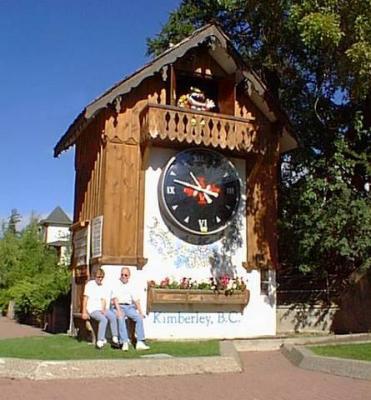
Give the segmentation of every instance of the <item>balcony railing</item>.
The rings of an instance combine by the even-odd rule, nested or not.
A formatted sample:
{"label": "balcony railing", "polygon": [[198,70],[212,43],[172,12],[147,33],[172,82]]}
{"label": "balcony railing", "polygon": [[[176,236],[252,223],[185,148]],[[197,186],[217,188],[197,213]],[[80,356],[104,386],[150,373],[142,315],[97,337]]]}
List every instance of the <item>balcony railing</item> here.
{"label": "balcony railing", "polygon": [[266,152],[266,140],[262,131],[259,130],[255,121],[247,119],[215,113],[199,111],[171,106],[153,104],[149,104],[142,112],[140,116],[141,136],[143,141],[149,140],[163,142],[174,142],[201,145],[208,147],[223,149],[227,149],[241,153],[250,152],[262,154]]}

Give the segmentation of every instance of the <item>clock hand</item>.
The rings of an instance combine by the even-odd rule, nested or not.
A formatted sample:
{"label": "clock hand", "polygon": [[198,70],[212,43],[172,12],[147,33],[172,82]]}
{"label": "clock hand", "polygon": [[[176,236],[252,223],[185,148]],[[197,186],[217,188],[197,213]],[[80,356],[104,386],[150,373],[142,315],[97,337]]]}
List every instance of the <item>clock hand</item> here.
{"label": "clock hand", "polygon": [[[193,180],[199,189],[202,189],[202,187],[197,179],[194,174],[190,171],[190,174]],[[212,199],[210,197],[207,193],[204,193],[204,197],[205,197],[207,203],[210,204],[212,203]],[[208,190],[208,188],[205,189]]]}
{"label": "clock hand", "polygon": [[199,187],[188,182],[183,181],[176,179],[174,179],[173,182],[178,183],[184,186],[189,187],[197,191],[205,193],[216,198],[219,196],[219,193],[211,191],[212,190],[205,189],[201,187]]}

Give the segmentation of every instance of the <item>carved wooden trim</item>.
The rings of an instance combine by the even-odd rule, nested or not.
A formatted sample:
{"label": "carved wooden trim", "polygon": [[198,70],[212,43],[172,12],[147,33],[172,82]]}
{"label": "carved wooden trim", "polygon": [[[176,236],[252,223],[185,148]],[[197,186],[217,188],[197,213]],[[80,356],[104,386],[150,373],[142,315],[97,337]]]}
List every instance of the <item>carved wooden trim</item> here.
{"label": "carved wooden trim", "polygon": [[206,147],[225,149],[233,152],[244,153],[248,153],[265,154],[267,150],[267,143],[266,132],[252,119],[247,119],[215,113],[191,110],[177,107],[153,104],[149,104],[147,108],[143,110],[140,116],[141,141],[170,142],[199,145]]}
{"label": "carved wooden trim", "polygon": [[72,224],[69,229],[71,230],[69,231],[75,231],[84,228],[88,226],[89,222],[88,220],[83,220],[85,221],[78,221]]}
{"label": "carved wooden trim", "polygon": [[123,144],[124,142],[116,135],[112,138],[108,138],[108,140],[110,143],[117,144]]}
{"label": "carved wooden trim", "polygon": [[96,258],[95,258],[90,261],[94,264],[103,265],[130,265],[136,266],[139,270],[143,268],[146,264],[148,261],[148,259],[143,257],[137,256],[104,256]]}
{"label": "carved wooden trim", "polygon": [[127,139],[124,143],[127,145],[134,146],[136,146],[140,143],[133,137],[131,137]]}
{"label": "carved wooden trim", "polygon": [[247,272],[251,272],[253,270],[272,270],[276,269],[272,266],[272,263],[261,261],[256,261],[254,262],[248,261],[246,262],[242,262],[242,266]]}

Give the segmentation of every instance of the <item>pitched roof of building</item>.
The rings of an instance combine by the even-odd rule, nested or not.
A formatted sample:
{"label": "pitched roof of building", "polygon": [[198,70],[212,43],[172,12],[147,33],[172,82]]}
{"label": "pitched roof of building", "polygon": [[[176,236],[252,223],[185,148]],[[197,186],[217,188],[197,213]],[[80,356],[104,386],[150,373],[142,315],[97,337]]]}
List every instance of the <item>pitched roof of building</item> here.
{"label": "pitched roof of building", "polygon": [[283,135],[285,151],[297,147],[297,141],[292,131],[287,117],[276,101],[270,94],[262,81],[254,71],[246,65],[228,37],[219,27],[213,24],[209,24],[195,31],[187,38],[173,46],[132,74],[118,82],[99,97],[85,107],[70,126],[54,148],[54,156],[56,157],[75,143],[80,134],[101,110],[111,105],[140,84],[143,80],[159,72],[185,55],[190,49],[195,48],[204,43],[211,43],[213,50],[212,56],[222,65],[224,70],[230,73],[240,70],[240,80],[245,80],[250,98],[271,122],[280,121],[283,126]]}
{"label": "pitched roof of building", "polygon": [[68,226],[72,224],[71,220],[63,210],[61,207],[57,206],[48,216],[48,217],[39,222],[43,225],[61,225]]}

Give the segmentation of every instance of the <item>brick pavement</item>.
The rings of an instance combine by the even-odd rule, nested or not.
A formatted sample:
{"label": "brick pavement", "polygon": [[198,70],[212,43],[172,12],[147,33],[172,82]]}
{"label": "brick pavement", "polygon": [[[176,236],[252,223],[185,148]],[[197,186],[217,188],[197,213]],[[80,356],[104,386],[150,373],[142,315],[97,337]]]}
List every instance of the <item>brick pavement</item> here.
{"label": "brick pavement", "polygon": [[[35,381],[15,379],[0,379],[0,400],[115,400],[119,399],[144,400],[253,400],[371,400],[371,381],[366,381],[336,376],[314,371],[308,371],[294,366],[278,351],[269,351],[265,352],[240,352],[244,367],[243,373],[235,373],[208,375],[194,375],[162,377],[109,378],[93,380],[84,379],[78,380]],[[22,336],[39,335],[45,334],[37,329],[25,325],[21,325],[0,316],[0,338]]]}
{"label": "brick pavement", "polygon": [[119,399],[142,400],[222,400],[334,400],[371,400],[371,382],[336,376],[313,371],[307,371],[293,366],[277,351],[269,352],[245,352],[240,354],[244,365],[244,373],[237,373],[206,375],[195,375],[164,377],[149,377],[117,378],[90,380],[39,381],[0,379],[0,399],[5,400],[65,400],[69,399],[80,400],[115,400]]}

